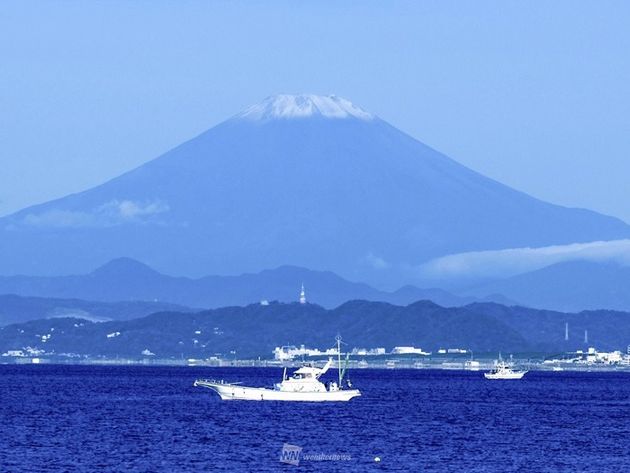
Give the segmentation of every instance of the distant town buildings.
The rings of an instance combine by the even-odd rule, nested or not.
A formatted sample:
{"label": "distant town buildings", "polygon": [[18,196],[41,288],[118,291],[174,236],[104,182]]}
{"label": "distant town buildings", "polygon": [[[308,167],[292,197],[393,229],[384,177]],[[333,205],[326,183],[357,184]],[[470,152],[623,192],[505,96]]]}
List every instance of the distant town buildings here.
{"label": "distant town buildings", "polygon": [[2,356],[7,357],[22,357],[26,356],[24,352],[21,350],[8,350],[8,351],[2,354]]}
{"label": "distant town buildings", "polygon": [[591,365],[630,365],[630,354],[624,354],[620,351],[604,352],[599,352],[594,347],[590,347],[585,351],[579,350],[571,354],[571,356],[567,358],[546,360],[542,363],[547,365],[562,364]]}
{"label": "distant town buildings", "polygon": [[[308,348],[304,345],[296,346],[290,345],[280,347],[276,347],[273,351],[274,359],[280,361],[290,361],[299,357],[313,357],[337,355],[337,352],[335,348],[325,350],[321,350],[316,348]],[[409,355],[430,356],[432,352],[427,352],[418,347],[412,346],[396,346],[388,353],[384,347],[368,348],[354,348],[348,352],[355,356],[373,356],[396,355]],[[439,349],[438,354],[460,355],[468,353],[468,350],[460,348]]]}
{"label": "distant town buildings", "polygon": [[0,356],[7,357],[37,357],[45,354],[45,351],[41,349],[35,348],[29,346],[22,349],[13,349],[5,352]]}

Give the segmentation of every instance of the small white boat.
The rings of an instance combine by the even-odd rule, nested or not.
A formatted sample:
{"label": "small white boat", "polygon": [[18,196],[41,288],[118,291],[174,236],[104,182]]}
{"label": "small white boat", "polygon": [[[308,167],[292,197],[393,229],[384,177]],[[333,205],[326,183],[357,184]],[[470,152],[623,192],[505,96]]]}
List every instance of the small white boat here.
{"label": "small white boat", "polygon": [[210,389],[218,393],[222,400],[286,401],[324,402],[329,401],[348,401],[353,398],[362,395],[358,389],[353,389],[350,382],[346,380],[346,388],[343,387],[343,380],[345,369],[341,370],[340,347],[340,339],[338,339],[339,372],[338,381],[330,381],[325,384],[319,378],[326,373],[333,364],[334,359],[330,358],[323,368],[318,368],[313,365],[302,366],[288,378],[285,369],[282,382],[274,384],[274,388],[252,387],[243,386],[238,383],[228,383],[221,381],[199,379],[194,382],[194,386],[203,387]]}
{"label": "small white boat", "polygon": [[494,368],[489,372],[484,373],[484,378],[492,380],[517,380],[522,378],[528,371],[520,370],[516,370],[512,368],[510,364],[500,359],[496,363]]}

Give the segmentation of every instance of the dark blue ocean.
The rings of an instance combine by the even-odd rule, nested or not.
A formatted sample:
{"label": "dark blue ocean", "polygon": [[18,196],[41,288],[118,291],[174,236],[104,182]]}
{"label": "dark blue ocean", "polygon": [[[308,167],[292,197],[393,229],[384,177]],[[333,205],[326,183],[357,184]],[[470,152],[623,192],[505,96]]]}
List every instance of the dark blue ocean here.
{"label": "dark blue ocean", "polygon": [[[270,385],[281,377],[281,369],[154,367],[25,366],[0,365],[0,472],[80,471],[145,472],[397,471],[478,472],[535,471],[630,471],[630,373],[531,372],[521,381],[486,381],[480,372],[413,370],[357,370],[351,373],[353,382],[365,395],[348,403],[328,404],[253,402],[222,402],[212,391],[191,386],[196,377],[209,377],[243,382],[253,385]],[[301,448],[298,466],[279,462],[284,443]]]}

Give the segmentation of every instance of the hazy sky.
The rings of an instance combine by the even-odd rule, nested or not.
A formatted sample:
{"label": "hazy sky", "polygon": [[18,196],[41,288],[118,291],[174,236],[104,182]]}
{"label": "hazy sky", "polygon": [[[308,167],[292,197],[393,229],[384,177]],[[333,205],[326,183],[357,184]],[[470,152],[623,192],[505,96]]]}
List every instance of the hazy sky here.
{"label": "hazy sky", "polygon": [[590,208],[630,220],[630,1],[450,2],[340,2],[312,1],[261,2],[153,1],[2,2],[0,10],[0,215],[95,185],[143,163],[273,93],[304,93],[339,94],[473,169],[540,198],[564,205]]}

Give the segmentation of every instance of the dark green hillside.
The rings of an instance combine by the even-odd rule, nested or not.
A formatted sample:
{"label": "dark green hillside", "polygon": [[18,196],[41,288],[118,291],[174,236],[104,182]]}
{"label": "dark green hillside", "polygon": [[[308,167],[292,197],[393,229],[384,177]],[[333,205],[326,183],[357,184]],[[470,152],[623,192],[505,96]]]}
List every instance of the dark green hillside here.
{"label": "dark green hillside", "polygon": [[332,345],[335,336],[339,333],[354,347],[383,347],[389,350],[398,345],[413,345],[429,350],[450,347],[468,348],[477,351],[492,351],[561,350],[580,347],[576,336],[570,347],[564,341],[563,327],[566,320],[578,329],[589,324],[608,327],[607,331],[593,329],[593,342],[602,347],[624,348],[630,338],[630,314],[609,312],[566,314],[490,304],[478,304],[457,308],[445,308],[425,300],[403,307],[380,302],[350,301],[330,311],[316,305],[272,303],[268,305],[253,304],[245,307],[236,306],[194,313],[174,312],[160,312],[135,320],[94,323],[78,319],[50,319],[12,325],[0,329],[0,351],[28,347],[42,349],[49,353],[70,353],[111,357],[122,356],[139,357],[146,349],[160,358],[177,357],[202,358],[219,354],[240,357],[270,357],[274,347],[289,344],[302,344],[323,349]]}

